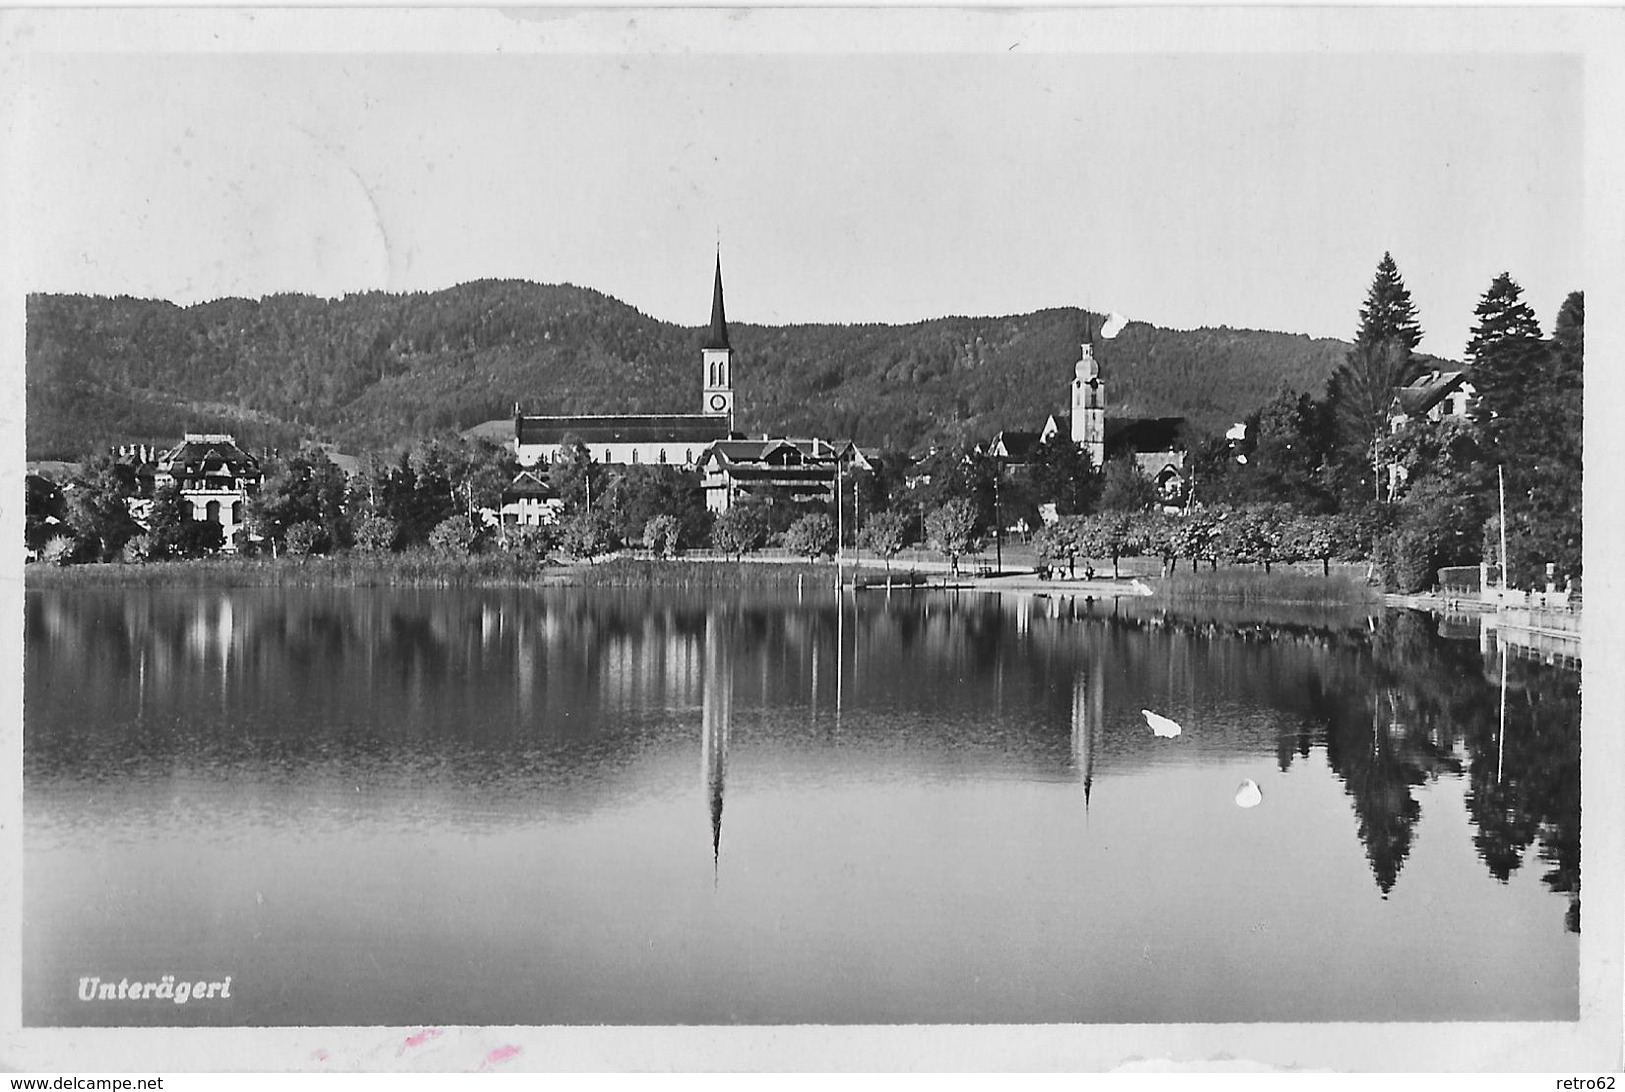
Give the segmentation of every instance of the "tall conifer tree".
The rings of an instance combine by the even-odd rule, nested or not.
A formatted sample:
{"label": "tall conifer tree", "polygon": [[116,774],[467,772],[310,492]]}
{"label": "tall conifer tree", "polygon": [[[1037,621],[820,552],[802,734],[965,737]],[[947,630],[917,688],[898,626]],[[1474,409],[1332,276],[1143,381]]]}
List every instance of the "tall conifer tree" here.
{"label": "tall conifer tree", "polygon": [[1359,483],[1360,489],[1344,488],[1351,499],[1376,498],[1381,491],[1375,464],[1377,446],[1388,430],[1388,414],[1394,390],[1415,378],[1417,367],[1411,355],[1422,336],[1413,303],[1390,253],[1384,252],[1360,314],[1360,324],[1352,350],[1328,382],[1328,401],[1332,404],[1338,435],[1339,475],[1346,487]]}
{"label": "tall conifer tree", "polygon": [[1475,309],[1477,320],[1467,347],[1477,399],[1476,414],[1490,440],[1490,456],[1505,475],[1510,576],[1516,586],[1539,586],[1545,577],[1544,565],[1554,563],[1558,577],[1581,572],[1582,411],[1584,295],[1572,293],[1560,310],[1551,341],[1544,340],[1534,311],[1522,298],[1522,288],[1505,272],[1496,277]]}
{"label": "tall conifer tree", "polygon": [[1422,331],[1417,321],[1415,307],[1391,254],[1385,251],[1376,271],[1367,299],[1360,312],[1360,324],[1355,343],[1361,346],[1398,342],[1403,344],[1407,353],[1415,350],[1422,337]]}
{"label": "tall conifer tree", "polygon": [[1553,339],[1556,351],[1553,357],[1553,380],[1563,386],[1579,387],[1583,380],[1584,330],[1584,293],[1576,290],[1568,296],[1560,309],[1554,324]]}
{"label": "tall conifer tree", "polygon": [[[1471,365],[1471,381],[1477,392],[1477,416],[1487,422],[1509,417],[1528,400],[1532,383],[1537,382],[1547,355],[1538,321],[1532,308],[1522,300],[1522,288],[1505,272],[1498,275],[1475,308],[1476,321],[1465,350]],[[1510,422],[1504,420],[1491,425],[1492,436],[1503,431]]]}
{"label": "tall conifer tree", "polygon": [[1539,323],[1533,310],[1522,298],[1522,289],[1506,271],[1496,277],[1474,310],[1478,320],[1472,330],[1466,349],[1466,356],[1476,364],[1481,362],[1485,354],[1504,342],[1519,340],[1538,340],[1542,337]]}

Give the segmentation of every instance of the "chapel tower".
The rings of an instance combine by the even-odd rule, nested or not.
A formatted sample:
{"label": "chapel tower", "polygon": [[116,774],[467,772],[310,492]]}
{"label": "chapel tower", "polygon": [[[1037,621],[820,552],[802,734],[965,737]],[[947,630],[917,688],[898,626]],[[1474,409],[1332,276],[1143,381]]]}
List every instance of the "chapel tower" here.
{"label": "chapel tower", "polygon": [[710,327],[703,351],[704,382],[702,396],[702,413],[709,416],[724,416],[728,418],[730,432],[733,424],[734,396],[731,380],[731,355],[725,314],[719,253],[717,260]]}
{"label": "chapel tower", "polygon": [[1082,344],[1082,355],[1075,367],[1075,377],[1071,385],[1071,418],[1072,440],[1087,452],[1094,467],[1100,470],[1104,465],[1105,406],[1104,388],[1099,365],[1090,341]]}

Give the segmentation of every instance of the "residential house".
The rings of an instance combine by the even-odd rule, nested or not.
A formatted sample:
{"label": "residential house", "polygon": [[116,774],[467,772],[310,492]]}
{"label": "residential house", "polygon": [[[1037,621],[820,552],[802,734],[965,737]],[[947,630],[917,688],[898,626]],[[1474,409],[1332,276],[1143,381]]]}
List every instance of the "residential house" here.
{"label": "residential house", "polygon": [[239,447],[231,435],[188,433],[180,444],[159,456],[154,465],[154,488],[161,488],[173,484],[178,485],[183,501],[191,505],[191,519],[216,523],[221,526],[225,550],[232,553],[240,547],[245,527],[245,509],[248,498],[263,483],[263,474],[257,459]]}
{"label": "residential house", "polygon": [[[1433,369],[1406,386],[1395,388],[1389,410],[1390,433],[1397,433],[1409,423],[1423,421],[1438,423],[1445,420],[1465,421],[1469,418],[1477,394],[1467,379],[1466,371]],[[1388,500],[1395,500],[1408,477],[1408,470],[1403,466],[1391,463],[1386,466]]]}
{"label": "residential house", "polygon": [[1471,411],[1477,395],[1464,370],[1446,371],[1435,369],[1420,377],[1407,386],[1396,388],[1390,405],[1389,418],[1391,431],[1397,431],[1410,421],[1425,420],[1436,422],[1446,419],[1466,420]]}
{"label": "residential house", "polygon": [[848,442],[838,445],[816,438],[762,437],[755,439],[734,439],[715,442],[706,449],[699,463],[708,510],[721,513],[748,496],[776,494],[797,503],[832,501],[837,493],[839,476],[851,467],[873,468],[873,459]]}
{"label": "residential house", "polygon": [[500,518],[503,524],[529,526],[558,523],[564,504],[546,477],[533,470],[522,470],[503,492],[501,498]]}

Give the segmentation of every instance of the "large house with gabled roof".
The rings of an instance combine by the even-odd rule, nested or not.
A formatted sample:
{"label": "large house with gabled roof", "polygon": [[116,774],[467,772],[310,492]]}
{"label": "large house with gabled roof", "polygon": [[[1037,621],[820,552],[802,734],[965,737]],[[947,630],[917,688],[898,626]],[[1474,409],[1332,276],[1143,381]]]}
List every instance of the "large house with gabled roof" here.
{"label": "large house with gabled roof", "polygon": [[795,503],[831,501],[835,498],[840,471],[860,457],[852,444],[838,446],[816,438],[762,437],[754,439],[732,439],[715,442],[706,449],[700,464],[707,509],[719,514],[753,493],[759,496],[777,494]]}
{"label": "large house with gabled roof", "polygon": [[1463,370],[1446,371],[1435,369],[1422,375],[1406,386],[1395,388],[1390,406],[1389,418],[1391,431],[1398,431],[1406,422],[1423,419],[1435,422],[1448,418],[1460,420],[1466,418],[1472,409],[1476,393]]}
{"label": "large house with gabled roof", "polygon": [[241,547],[247,498],[263,483],[263,473],[257,459],[239,446],[232,435],[187,433],[181,443],[158,457],[154,468],[153,485],[156,490],[171,485],[178,486],[182,500],[191,506],[191,519],[220,524],[225,551],[234,552]]}
{"label": "large house with gabled roof", "polygon": [[547,478],[533,470],[522,470],[501,494],[500,518],[503,523],[530,526],[558,523],[563,504]]}
{"label": "large house with gabled roof", "polygon": [[[1466,371],[1433,369],[1419,376],[1408,385],[1394,388],[1389,410],[1390,433],[1397,433],[1410,423],[1424,421],[1437,423],[1445,420],[1464,421],[1469,417],[1476,399],[1476,391],[1468,380]],[[1390,462],[1386,467],[1388,495],[1390,502],[1396,498],[1409,477],[1409,471],[1402,465]]]}

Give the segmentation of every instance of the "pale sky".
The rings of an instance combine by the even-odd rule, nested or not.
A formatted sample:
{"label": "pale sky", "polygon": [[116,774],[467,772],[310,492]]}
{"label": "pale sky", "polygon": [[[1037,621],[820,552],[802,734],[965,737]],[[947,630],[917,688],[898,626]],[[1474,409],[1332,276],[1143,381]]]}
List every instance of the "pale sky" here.
{"label": "pale sky", "polygon": [[1584,67],[1576,55],[1493,52],[1162,51],[1154,37],[1123,53],[1029,52],[994,29],[974,49],[929,54],[903,37],[879,52],[740,46],[624,44],[606,28],[598,52],[477,49],[379,53],[366,37],[326,36],[315,53],[281,41],[277,51],[123,50],[32,54],[15,107],[21,282],[28,290],[149,296],[184,301],[295,290],[329,296],[362,289],[434,289],[489,276],[593,286],[661,319],[696,326],[708,319],[711,262],[720,235],[730,319],[762,323],[911,321],[951,314],[1013,314],[1058,305],[1115,311],[1164,326],[1230,325],[1350,338],[1378,259],[1391,250],[1418,306],[1426,351],[1459,359],[1478,298],[1502,269],[1519,281],[1546,328],[1566,293],[1584,286]]}

